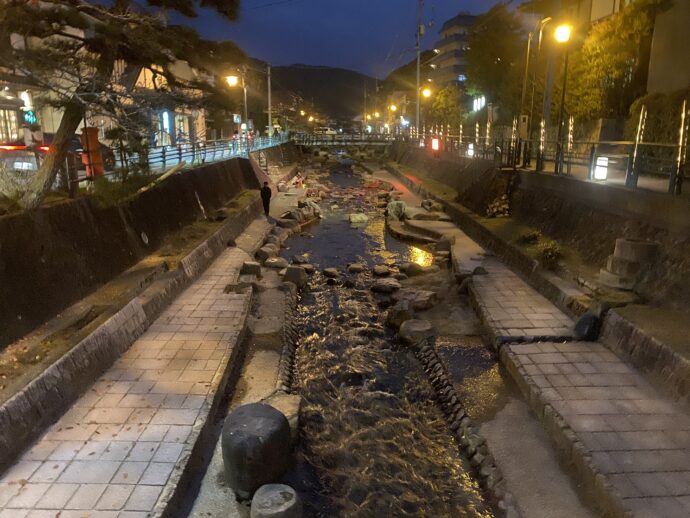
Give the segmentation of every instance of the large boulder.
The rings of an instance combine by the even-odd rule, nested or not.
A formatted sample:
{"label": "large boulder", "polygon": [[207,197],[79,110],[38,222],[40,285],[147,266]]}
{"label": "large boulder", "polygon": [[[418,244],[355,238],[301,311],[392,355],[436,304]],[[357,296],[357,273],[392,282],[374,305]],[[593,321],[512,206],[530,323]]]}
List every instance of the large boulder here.
{"label": "large boulder", "polygon": [[391,271],[388,266],[384,265],[376,265],[373,269],[373,274],[378,277],[384,277],[390,275]]}
{"label": "large boulder", "polygon": [[364,223],[368,222],[369,219],[367,215],[363,213],[353,213],[348,216],[351,223]]}
{"label": "large boulder", "polygon": [[299,266],[288,266],[284,275],[283,281],[287,282],[291,282],[296,285],[298,289],[302,289],[307,285],[308,281],[308,277],[307,273],[305,269]]}
{"label": "large boulder", "polygon": [[424,273],[424,267],[416,263],[411,262],[407,263],[403,263],[400,267],[400,271],[406,274],[407,276],[412,277]]}
{"label": "large boulder", "polygon": [[340,275],[339,274],[338,270],[335,268],[325,268],[323,271],[324,276],[328,278],[336,278]]}
{"label": "large boulder", "polygon": [[290,427],[287,418],[279,411],[269,405],[254,403],[238,407],[226,417],[223,427],[221,441],[226,483],[243,499],[249,498],[262,485],[277,481],[289,467],[291,442]]}
{"label": "large boulder", "polygon": [[365,271],[367,266],[362,263],[352,263],[347,266],[347,268],[348,272],[353,273],[361,273]]}
{"label": "large boulder", "polygon": [[258,262],[252,261],[244,261],[239,274],[246,275],[254,275],[258,277],[261,276],[261,266]]}
{"label": "large boulder", "polygon": [[309,263],[309,259],[307,255],[305,254],[303,254],[293,255],[292,260],[293,264],[300,265]]}
{"label": "large boulder", "polygon": [[260,248],[255,254],[258,259],[262,261],[266,261],[268,259],[276,256],[277,252],[276,245],[272,244],[267,244]]}
{"label": "large boulder", "polygon": [[250,518],[301,518],[302,514],[302,504],[298,494],[293,488],[284,484],[267,484],[260,487],[255,493],[251,503],[250,514]]}
{"label": "large boulder", "polygon": [[395,279],[387,278],[379,279],[374,282],[371,287],[372,291],[380,293],[391,293],[401,288],[400,282]]}
{"label": "large boulder", "polygon": [[400,301],[408,301],[414,310],[421,311],[429,309],[435,305],[437,301],[437,296],[435,292],[429,290],[406,288],[398,291],[394,294],[393,299]]}
{"label": "large boulder", "polygon": [[406,321],[414,318],[414,312],[408,300],[401,300],[391,307],[388,310],[386,318],[386,324],[391,327],[397,329]]}
{"label": "large boulder", "polygon": [[417,344],[426,339],[434,336],[434,332],[433,327],[429,321],[425,320],[412,319],[404,322],[401,326],[399,331],[399,335],[402,340],[409,344]]}
{"label": "large boulder", "polygon": [[286,268],[290,265],[287,260],[281,257],[272,257],[267,259],[264,263],[264,267],[272,268],[280,270],[281,269]]}
{"label": "large boulder", "polygon": [[394,218],[400,220],[404,218],[406,211],[406,206],[404,202],[400,201],[390,201],[386,207],[386,213],[389,217]]}
{"label": "large boulder", "polygon": [[575,339],[579,341],[596,341],[598,337],[601,327],[601,320],[593,313],[587,312],[580,316],[575,325],[573,335]]}

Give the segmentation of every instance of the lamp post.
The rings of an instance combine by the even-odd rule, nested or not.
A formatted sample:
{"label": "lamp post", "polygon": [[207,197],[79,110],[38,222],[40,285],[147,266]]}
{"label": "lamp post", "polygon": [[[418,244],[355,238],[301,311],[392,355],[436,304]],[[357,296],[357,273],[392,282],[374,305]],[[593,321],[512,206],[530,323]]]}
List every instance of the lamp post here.
{"label": "lamp post", "polygon": [[[243,91],[244,117],[244,121],[248,123],[247,83],[246,85],[246,71],[251,67],[244,66],[240,72],[240,75],[229,75],[225,77],[227,84],[231,87],[236,87],[241,85]],[[272,110],[271,65],[267,63],[267,67],[266,71],[251,68],[251,70],[267,74],[267,111],[268,119],[269,137],[272,129]]]}
{"label": "lamp post", "polygon": [[563,171],[563,159],[564,155],[563,136],[564,114],[564,106],[567,80],[568,60],[568,47],[567,45],[570,40],[572,29],[570,25],[566,24],[561,24],[555,29],[554,36],[557,42],[565,46],[564,65],[561,99],[558,120],[557,145],[557,151],[554,170],[555,175],[561,175]]}

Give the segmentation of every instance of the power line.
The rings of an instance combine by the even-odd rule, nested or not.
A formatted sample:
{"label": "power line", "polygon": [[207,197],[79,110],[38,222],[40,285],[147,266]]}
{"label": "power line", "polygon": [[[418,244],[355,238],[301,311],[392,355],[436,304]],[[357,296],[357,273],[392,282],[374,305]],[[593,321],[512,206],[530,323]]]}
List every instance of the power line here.
{"label": "power line", "polygon": [[293,3],[302,1],[304,0],[278,0],[271,2],[251,7],[248,7],[247,10],[255,10],[270,7],[278,6],[290,3]]}

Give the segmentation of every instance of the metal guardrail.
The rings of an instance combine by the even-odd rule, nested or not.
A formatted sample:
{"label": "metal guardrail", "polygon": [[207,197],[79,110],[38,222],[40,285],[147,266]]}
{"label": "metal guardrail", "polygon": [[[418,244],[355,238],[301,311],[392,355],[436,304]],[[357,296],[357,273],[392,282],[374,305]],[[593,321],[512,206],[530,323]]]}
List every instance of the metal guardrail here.
{"label": "metal guardrail", "polygon": [[338,134],[334,135],[320,134],[306,134],[302,133],[294,136],[295,143],[302,145],[322,145],[326,146],[337,145],[365,145],[374,144],[385,145],[396,141],[398,137],[388,134],[369,134],[365,133],[353,134]]}
{"label": "metal guardrail", "polygon": [[164,170],[183,162],[192,165],[197,165],[224,160],[235,157],[243,157],[247,158],[250,152],[275,146],[288,140],[284,135],[276,137],[264,137],[229,139],[187,143],[173,145],[150,147],[145,154],[137,153],[123,153],[117,148],[113,149],[116,162],[116,169],[143,167],[151,171]]}
{"label": "metal guardrail", "polygon": [[654,190],[667,192],[678,195],[682,194],[682,185],[690,173],[687,162],[678,158],[688,155],[689,148],[680,154],[678,144],[625,141],[572,141],[565,144],[562,152],[558,141],[549,141],[491,138],[462,137],[451,135],[429,135],[423,138],[413,139],[417,145],[431,148],[433,139],[438,140],[438,153],[449,153],[470,158],[480,158],[492,160],[500,167],[518,168],[543,172],[552,172],[557,175],[578,177],[579,179],[605,181],[613,178],[613,182],[633,189],[638,187],[640,179],[644,178],[645,187],[653,185]]}

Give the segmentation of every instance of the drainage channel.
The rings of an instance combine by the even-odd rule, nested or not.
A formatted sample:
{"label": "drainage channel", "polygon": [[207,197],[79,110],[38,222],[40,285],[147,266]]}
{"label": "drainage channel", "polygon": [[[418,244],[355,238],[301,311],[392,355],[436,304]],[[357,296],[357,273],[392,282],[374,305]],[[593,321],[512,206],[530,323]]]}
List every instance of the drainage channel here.
{"label": "drainage channel", "polygon": [[[401,344],[384,322],[385,309],[393,303],[391,295],[375,293],[370,289],[377,279],[371,273],[375,266],[387,265],[391,276],[398,275],[405,289],[433,292],[432,303],[416,316],[431,321],[440,336],[437,349],[444,362],[454,365],[455,390],[463,393],[471,403],[473,419],[492,414],[509,396],[494,357],[479,337],[478,320],[446,268],[403,280],[397,267],[406,261],[429,267],[433,259],[433,251],[398,241],[386,232],[383,211],[376,208],[376,191],[366,193],[363,178],[341,165],[316,180],[331,190],[322,221],[288,240],[282,255],[288,259],[298,255],[317,267],[308,290],[303,293],[295,315],[300,333],[290,389],[303,397],[296,466],[286,479],[304,498],[306,516],[429,516],[480,517],[502,515],[475,475],[478,466],[472,466],[448,424],[448,410],[424,365],[412,349]],[[356,211],[365,214],[368,221],[351,225],[347,215]],[[349,273],[347,265],[355,262],[367,266],[363,273]],[[327,268],[337,268],[338,276],[324,272]]]}

